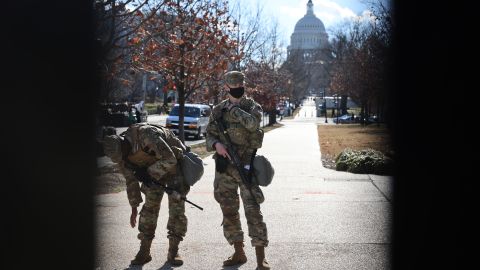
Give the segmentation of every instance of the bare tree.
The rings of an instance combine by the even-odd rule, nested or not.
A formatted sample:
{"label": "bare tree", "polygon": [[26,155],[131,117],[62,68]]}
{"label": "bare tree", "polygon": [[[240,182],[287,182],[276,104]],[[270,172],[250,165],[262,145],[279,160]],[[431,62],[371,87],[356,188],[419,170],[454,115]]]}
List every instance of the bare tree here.
{"label": "bare tree", "polygon": [[99,70],[99,80],[103,83],[99,94],[100,100],[105,101],[113,99],[117,99],[125,95],[126,88],[131,88],[138,75],[134,68],[132,69],[132,56],[134,47],[136,43],[132,42],[132,38],[138,29],[148,21],[150,17],[144,16],[145,11],[149,11],[154,12],[162,7],[166,1],[132,0],[95,0],[94,3],[97,49],[97,62]]}
{"label": "bare tree", "polygon": [[262,106],[264,110],[269,113],[269,125],[276,123],[276,106],[281,97],[290,95],[289,91],[291,90],[289,83],[291,82],[291,74],[285,69],[281,69],[282,64],[284,61],[284,55],[281,49],[278,31],[278,23],[274,21],[270,26],[265,42],[259,48],[259,58],[250,60],[247,65],[246,73],[247,77],[255,87],[249,92]]}
{"label": "bare tree", "polygon": [[244,70],[249,62],[253,59],[257,58],[259,49],[266,42],[266,38],[261,34],[265,32],[264,25],[263,7],[257,2],[256,6],[254,9],[249,5],[242,1],[236,1],[236,3],[231,7],[229,12],[232,19],[234,28],[231,34],[232,39],[236,41],[235,53],[238,57],[237,60],[232,62],[232,69],[237,70]]}
{"label": "bare tree", "polygon": [[[388,86],[387,81],[389,68],[393,67],[389,58],[389,50],[391,46],[391,17],[383,12],[380,17],[373,14],[366,20],[356,20],[345,24],[336,30],[332,44],[334,56],[335,56],[332,67],[332,77],[330,88],[339,95],[347,95],[360,104],[361,108],[362,122],[371,114],[375,113],[378,117],[383,118],[386,113],[385,101]],[[385,11],[381,5],[379,10]]]}

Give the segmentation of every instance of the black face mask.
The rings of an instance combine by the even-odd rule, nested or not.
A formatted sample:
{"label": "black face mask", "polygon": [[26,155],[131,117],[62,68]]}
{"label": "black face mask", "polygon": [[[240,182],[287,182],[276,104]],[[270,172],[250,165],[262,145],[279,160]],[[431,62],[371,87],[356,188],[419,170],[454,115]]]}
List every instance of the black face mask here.
{"label": "black face mask", "polygon": [[244,87],[239,87],[237,88],[230,88],[230,92],[229,90],[230,95],[231,95],[235,98],[239,98],[243,96],[244,92]]}

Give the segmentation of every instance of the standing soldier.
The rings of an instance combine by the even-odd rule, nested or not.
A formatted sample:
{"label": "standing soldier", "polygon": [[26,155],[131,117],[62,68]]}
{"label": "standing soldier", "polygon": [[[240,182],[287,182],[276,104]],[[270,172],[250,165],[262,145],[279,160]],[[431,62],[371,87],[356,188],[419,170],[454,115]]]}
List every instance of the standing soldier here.
{"label": "standing soldier", "polygon": [[247,259],[243,248],[244,234],[241,227],[239,212],[239,196],[236,190],[240,189],[240,195],[242,199],[252,246],[254,246],[256,251],[258,270],[271,269],[265,259],[265,248],[268,244],[267,228],[264,222],[259,203],[265,201],[259,185],[248,186],[243,183],[237,168],[230,162],[232,159],[227,150],[228,141],[219,129],[218,125],[222,124],[227,132],[241,162],[241,166],[248,172],[257,148],[261,147],[263,133],[260,129],[262,111],[261,106],[252,99],[244,96],[244,74],[237,71],[232,71],[225,74],[225,80],[229,90],[229,98],[223,101],[213,108],[213,112],[207,127],[206,146],[208,151],[216,151],[213,157],[216,162],[216,172],[214,182],[214,195],[216,200],[220,205],[223,215],[223,227],[224,235],[230,245],[234,245],[235,253],[222,263],[225,267],[245,263]]}
{"label": "standing soldier", "polygon": [[[139,224],[138,228],[139,232],[138,237],[141,241],[140,249],[135,257],[131,262],[131,265],[143,265],[151,260],[150,249],[152,241],[155,235],[161,200],[166,189],[159,185],[165,185],[169,188],[175,190],[168,195],[169,211],[169,219],[167,224],[169,245],[167,261],[173,265],[182,265],[183,261],[178,252],[178,246],[187,232],[187,218],[185,214],[185,204],[183,200],[190,189],[189,185],[184,183],[179,161],[186,149],[185,145],[170,131],[161,127],[147,124],[132,124],[125,133],[125,139],[117,135],[107,136],[104,143],[105,154],[120,165],[121,171],[126,178],[127,194],[131,209],[130,224],[132,228],[136,226],[137,208],[142,201],[141,192],[145,194],[145,202],[140,212]],[[149,183],[146,179],[150,179],[154,183]],[[143,182],[140,187],[139,181]]]}

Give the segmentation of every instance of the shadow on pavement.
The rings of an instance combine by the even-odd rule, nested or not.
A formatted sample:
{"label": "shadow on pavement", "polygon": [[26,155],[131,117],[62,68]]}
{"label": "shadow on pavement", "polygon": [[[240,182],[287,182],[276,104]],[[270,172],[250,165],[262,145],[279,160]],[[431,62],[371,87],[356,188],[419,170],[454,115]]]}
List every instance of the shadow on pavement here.
{"label": "shadow on pavement", "polygon": [[143,265],[130,265],[130,266],[124,269],[125,270],[141,270],[143,269]]}
{"label": "shadow on pavement", "polygon": [[244,264],[237,264],[239,265],[229,266],[224,266],[220,269],[225,270],[235,270],[239,269],[240,266]]}
{"label": "shadow on pavement", "polygon": [[[158,270],[171,270],[176,268],[170,264],[171,263],[165,262],[163,266],[157,269]],[[182,266],[177,266],[180,267]]]}

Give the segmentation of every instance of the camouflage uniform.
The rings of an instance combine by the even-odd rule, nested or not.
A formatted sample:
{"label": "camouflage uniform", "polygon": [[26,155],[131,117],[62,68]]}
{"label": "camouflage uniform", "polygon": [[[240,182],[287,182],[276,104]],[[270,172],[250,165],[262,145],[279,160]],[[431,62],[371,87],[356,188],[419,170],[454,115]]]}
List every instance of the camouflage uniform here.
{"label": "camouflage uniform", "polygon": [[[133,124],[126,132],[125,137],[131,144],[131,151],[128,157],[128,161],[139,167],[146,167],[149,174],[159,182],[165,184],[185,196],[189,191],[189,186],[184,183],[181,171],[177,162],[182,156],[183,150],[185,146],[169,130],[160,128],[146,124]],[[161,201],[163,197],[164,192],[163,188],[155,186],[149,187],[143,184],[141,185],[125,161],[120,161],[121,170],[126,179],[127,190],[127,194],[129,202],[132,207],[138,207],[142,200],[140,192],[144,193],[145,197],[145,202],[140,212],[138,238],[141,240],[150,240],[154,238]],[[185,202],[182,200],[178,200],[169,195],[169,218],[167,226],[169,239],[175,239],[182,242],[187,230],[187,218],[185,215]]]}
{"label": "camouflage uniform", "polygon": [[[239,212],[239,196],[236,190],[240,189],[240,195],[242,199],[248,226],[249,234],[253,246],[268,246],[268,240],[266,224],[263,221],[263,216],[261,212],[259,203],[264,202],[263,194],[258,186],[252,186],[251,190],[254,197],[243,183],[235,166],[231,164],[229,164],[225,173],[216,172],[214,183],[214,195],[216,200],[220,205],[223,215],[223,224],[224,236],[231,245],[235,242],[242,242],[244,238],[243,232],[241,226]],[[213,147],[214,143],[219,142],[226,145],[226,141],[219,131],[213,119],[217,117],[223,113],[223,122],[232,142],[235,146],[243,165],[250,164],[251,157],[255,149],[259,148],[261,145],[256,136],[260,126],[262,110],[260,105],[250,98],[243,96],[240,100],[239,106],[233,106],[229,112],[222,112],[223,109],[228,107],[230,103],[228,99],[223,101],[214,108],[207,129],[206,145],[208,151],[216,151]],[[217,159],[219,154],[215,153],[213,158]]]}

